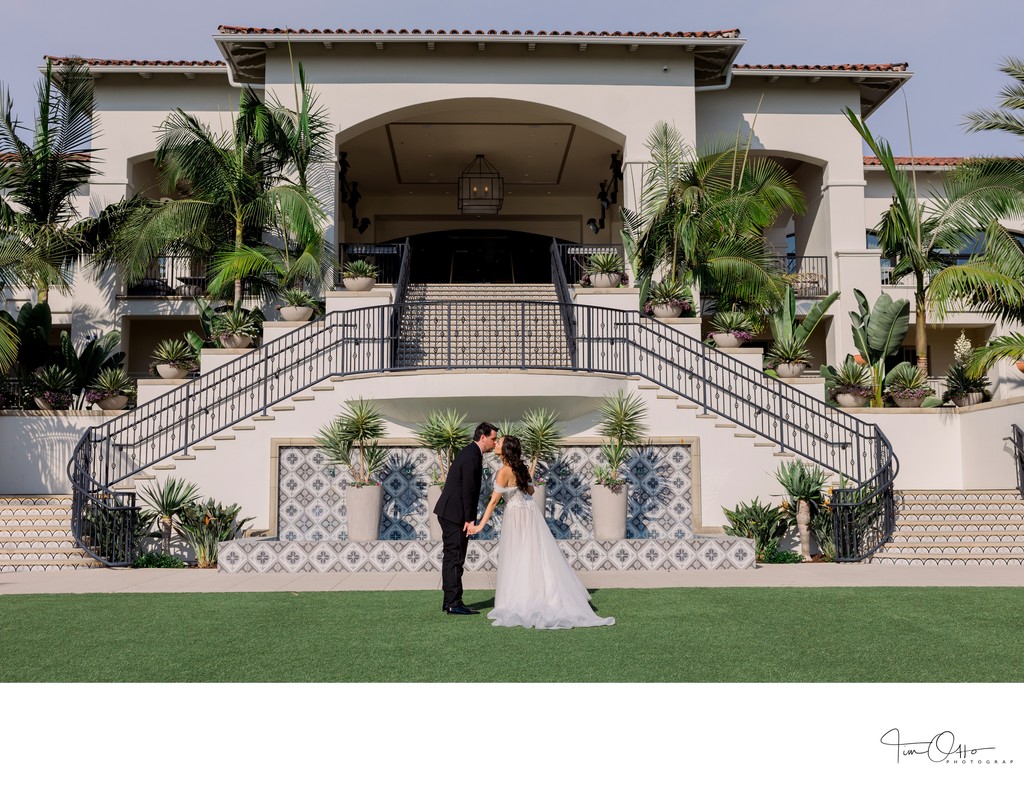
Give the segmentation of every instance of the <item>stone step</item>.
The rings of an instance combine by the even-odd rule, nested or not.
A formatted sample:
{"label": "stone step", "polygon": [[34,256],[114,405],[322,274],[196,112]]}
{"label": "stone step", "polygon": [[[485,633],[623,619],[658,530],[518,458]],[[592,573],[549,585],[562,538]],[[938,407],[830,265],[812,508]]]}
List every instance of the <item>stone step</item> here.
{"label": "stone step", "polygon": [[317,392],[329,392],[335,390],[335,385],[315,385],[312,387],[312,391]]}
{"label": "stone step", "polygon": [[880,556],[874,554],[862,563],[871,564],[880,564],[918,566],[1017,566],[1024,565],[1024,555],[1018,556],[1003,555],[997,556],[978,554],[963,554],[956,556],[946,556],[938,554],[907,556]]}
{"label": "stone step", "polygon": [[151,468],[157,471],[171,471],[176,469],[176,464],[163,464],[161,465],[155,465]]}
{"label": "stone step", "polygon": [[900,513],[948,515],[952,513],[986,513],[990,511],[1012,514],[1019,517],[1024,516],[1024,503],[1017,501],[1007,501],[993,500],[989,501],[949,502],[938,502],[908,501],[902,500],[897,496],[896,500],[898,509]]}
{"label": "stone step", "polygon": [[912,542],[894,541],[887,543],[875,553],[886,555],[901,555],[940,554],[947,555],[961,553],[965,551],[1001,555],[1024,555],[1024,540],[1010,542],[965,542],[955,541],[933,542]]}
{"label": "stone step", "polygon": [[156,480],[156,476],[146,473],[139,473],[132,475],[132,479],[136,481],[149,481]]}
{"label": "stone step", "polygon": [[291,401],[298,402],[311,401],[315,401],[315,395],[296,395],[291,397]]}
{"label": "stone step", "polygon": [[939,519],[940,515],[934,515],[937,519],[932,520],[912,518],[908,519],[902,515],[898,516],[896,523],[896,530],[917,533],[942,533],[961,530],[968,531],[987,530],[1016,532],[1024,536],[1024,528],[1019,519],[1014,518],[1004,519],[995,518],[991,515],[979,512],[973,515],[968,515],[974,519],[965,518],[958,515],[952,515],[945,520]]}
{"label": "stone step", "polygon": [[63,548],[42,547],[38,546],[34,547],[29,546],[17,549],[7,548],[0,549],[0,565],[10,562],[19,561],[64,561],[72,559],[90,558],[83,549],[77,547]]}
{"label": "stone step", "polygon": [[47,572],[64,570],[104,568],[103,564],[90,557],[78,557],[61,560],[36,560],[0,561],[0,573],[17,572]]}
{"label": "stone step", "polygon": [[9,549],[15,549],[27,547],[56,548],[62,548],[75,547],[75,541],[72,535],[50,535],[28,536],[23,535],[13,536],[0,536],[0,550]]}
{"label": "stone step", "polygon": [[294,411],[295,409],[294,405],[276,405],[269,408],[273,411],[280,412],[285,412]]}
{"label": "stone step", "polygon": [[252,421],[257,422],[266,422],[275,421],[277,417],[270,415],[261,415],[252,417]]}
{"label": "stone step", "polygon": [[736,424],[728,422],[719,422],[714,425],[716,429],[717,428],[728,429],[734,429],[738,426]]}
{"label": "stone step", "polygon": [[950,503],[973,502],[989,502],[994,501],[1024,503],[1018,490],[897,490],[896,494],[906,502]]}
{"label": "stone step", "polygon": [[1024,533],[1019,529],[1004,530],[996,529],[954,529],[947,531],[940,531],[934,530],[918,532],[908,531],[898,526],[892,535],[893,541],[913,541],[923,538],[929,538],[936,541],[987,541],[993,539],[997,541],[1014,540],[1024,538]]}
{"label": "stone step", "polygon": [[173,456],[175,461],[180,462],[192,461],[196,460],[196,456],[187,454],[185,455]]}
{"label": "stone step", "polygon": [[0,498],[0,508],[7,506],[59,506],[63,505],[70,507],[72,501],[72,497],[69,493],[68,495],[7,495]]}
{"label": "stone step", "polygon": [[191,448],[195,451],[214,451],[217,447],[214,445],[196,445]]}
{"label": "stone step", "polygon": [[30,536],[71,536],[72,529],[69,523],[8,523],[0,522],[0,539],[9,537]]}
{"label": "stone step", "polygon": [[212,441],[234,441],[237,437],[234,435],[217,435],[213,437]]}
{"label": "stone step", "polygon": [[256,429],[255,425],[234,425],[230,428],[234,431],[240,432],[245,431],[253,431]]}

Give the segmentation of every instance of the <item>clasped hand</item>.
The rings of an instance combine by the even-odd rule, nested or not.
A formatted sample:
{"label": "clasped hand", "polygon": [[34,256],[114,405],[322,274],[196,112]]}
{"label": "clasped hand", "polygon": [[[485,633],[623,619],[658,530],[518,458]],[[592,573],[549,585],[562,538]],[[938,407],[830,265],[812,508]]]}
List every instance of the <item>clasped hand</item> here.
{"label": "clasped hand", "polygon": [[465,527],[466,532],[469,537],[476,534],[483,530],[483,526],[479,524],[467,523]]}

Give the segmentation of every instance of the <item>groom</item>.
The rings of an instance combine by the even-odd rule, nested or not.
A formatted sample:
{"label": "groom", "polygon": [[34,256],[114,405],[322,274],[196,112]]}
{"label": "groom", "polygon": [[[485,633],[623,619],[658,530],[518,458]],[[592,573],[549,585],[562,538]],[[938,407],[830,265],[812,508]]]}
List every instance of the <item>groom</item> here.
{"label": "groom", "polygon": [[497,438],[497,427],[484,421],[474,431],[473,441],[457,454],[450,467],[442,493],[434,509],[442,529],[443,540],[442,585],[444,597],[442,610],[446,613],[456,615],[478,614],[480,612],[463,604],[462,576],[468,547],[468,530],[475,524],[481,487],[483,455],[494,450]]}

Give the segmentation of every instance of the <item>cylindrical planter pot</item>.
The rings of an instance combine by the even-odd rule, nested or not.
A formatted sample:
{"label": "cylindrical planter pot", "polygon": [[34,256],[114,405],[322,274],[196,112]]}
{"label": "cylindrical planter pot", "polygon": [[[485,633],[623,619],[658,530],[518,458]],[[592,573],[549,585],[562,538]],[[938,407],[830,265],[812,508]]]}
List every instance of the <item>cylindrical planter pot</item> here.
{"label": "cylindrical planter pot", "polygon": [[618,273],[595,273],[590,275],[591,282],[594,288],[613,288],[618,287],[622,276]]}
{"label": "cylindrical planter pot", "polygon": [[625,483],[617,494],[608,487],[603,485],[593,484],[591,488],[592,512],[594,539],[599,541],[624,539],[626,532],[627,500],[627,488]]}
{"label": "cylindrical planter pot", "polygon": [[156,367],[157,374],[164,379],[182,379],[187,377],[188,371],[170,364],[157,364]]}
{"label": "cylindrical planter pot", "polygon": [[957,396],[951,397],[954,404],[958,407],[965,407],[975,405],[981,403],[985,395],[981,392],[975,391],[966,394],[962,396]]}
{"label": "cylindrical planter pot", "polygon": [[1023,373],[1024,373],[1024,359],[1023,359],[1016,362],[1016,366],[1019,371]]}
{"label": "cylindrical planter pot", "polygon": [[443,486],[432,484],[427,487],[427,521],[429,536],[432,541],[441,541],[443,538],[442,530],[437,517],[434,513],[434,509],[440,497]]}
{"label": "cylindrical planter pot", "polygon": [[733,334],[729,332],[724,332],[720,333],[715,333],[712,335],[717,347],[722,348],[733,348],[742,346],[741,340]]}
{"label": "cylindrical planter pot", "polygon": [[868,402],[868,398],[860,395],[849,393],[838,393],[835,398],[840,407],[858,408],[867,406]]}
{"label": "cylindrical planter pot", "polygon": [[375,284],[375,278],[369,277],[344,277],[343,282],[346,289],[350,291],[354,291],[358,292],[371,290]]}
{"label": "cylindrical planter pot", "polygon": [[125,395],[118,395],[99,400],[97,403],[100,409],[105,410],[120,410],[124,409],[129,398]]}
{"label": "cylindrical planter pot", "polygon": [[55,411],[56,409],[49,404],[46,400],[41,397],[33,397],[33,400],[39,410],[44,411]]}
{"label": "cylindrical planter pot", "polygon": [[892,397],[897,406],[901,408],[920,408],[925,397],[911,398],[910,399],[904,398]]}
{"label": "cylindrical planter pot", "polygon": [[291,322],[304,322],[309,320],[313,313],[312,307],[306,306],[282,306],[279,310],[284,321]]}
{"label": "cylindrical planter pot", "polygon": [[543,517],[546,513],[546,503],[547,487],[546,483],[534,483],[534,489],[533,500]]}
{"label": "cylindrical planter pot", "polygon": [[220,343],[223,348],[232,349],[240,349],[249,347],[252,343],[253,339],[251,336],[243,334],[223,334],[218,337]]}
{"label": "cylindrical planter pot", "polygon": [[807,363],[779,363],[775,370],[779,377],[784,379],[793,378],[797,378],[801,376],[808,366]]}
{"label": "cylindrical planter pot", "polygon": [[380,528],[383,493],[383,487],[379,485],[357,486],[349,485],[346,490],[346,503],[348,540],[358,542],[377,542],[380,538]]}
{"label": "cylindrical planter pot", "polygon": [[682,312],[682,307],[677,305],[665,304],[654,304],[652,307],[653,313],[656,318],[676,318],[680,316]]}

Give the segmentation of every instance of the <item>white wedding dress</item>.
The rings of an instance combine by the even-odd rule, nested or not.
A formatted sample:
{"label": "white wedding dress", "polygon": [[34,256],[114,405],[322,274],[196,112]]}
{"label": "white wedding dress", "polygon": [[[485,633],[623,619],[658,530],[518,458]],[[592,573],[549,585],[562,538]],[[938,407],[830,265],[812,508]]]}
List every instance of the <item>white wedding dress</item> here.
{"label": "white wedding dress", "polygon": [[531,496],[513,486],[494,488],[506,499],[498,548],[495,606],[487,615],[495,626],[516,626],[552,629],[614,625],[614,617],[602,618],[595,614],[590,603],[590,596],[559,549],[542,514]]}

